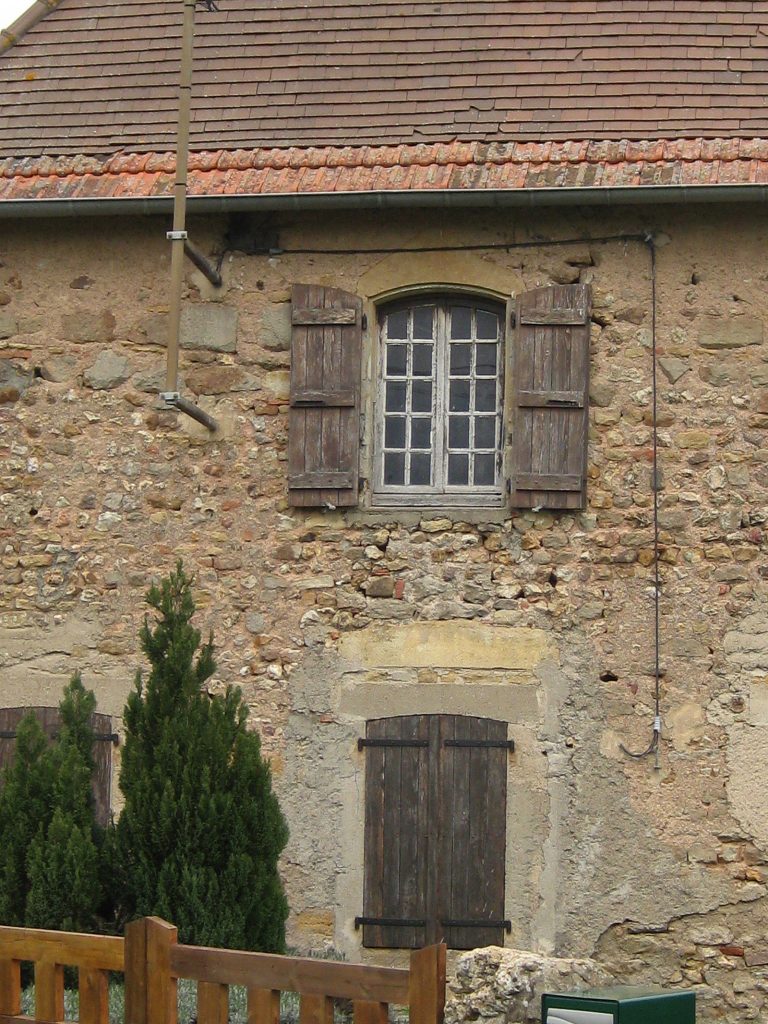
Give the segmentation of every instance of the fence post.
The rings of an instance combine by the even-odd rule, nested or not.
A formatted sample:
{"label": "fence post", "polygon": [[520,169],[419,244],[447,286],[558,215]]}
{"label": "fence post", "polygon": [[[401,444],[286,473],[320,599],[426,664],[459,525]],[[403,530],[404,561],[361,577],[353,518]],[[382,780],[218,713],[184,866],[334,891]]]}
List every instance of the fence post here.
{"label": "fence post", "polygon": [[138,919],[127,924],[125,928],[124,967],[124,990],[125,1024],[147,1024],[147,980],[146,919]]}
{"label": "fence post", "polygon": [[413,951],[410,958],[409,997],[409,1024],[442,1024],[444,1015],[446,976],[446,944],[439,944]]}
{"label": "fence post", "polygon": [[146,1024],[177,1024],[177,979],[171,972],[171,949],[177,942],[177,928],[157,917],[145,918],[146,924]]}
{"label": "fence post", "polygon": [[0,959],[0,1015],[16,1016],[20,1014],[21,1008],[20,962],[12,959]]}

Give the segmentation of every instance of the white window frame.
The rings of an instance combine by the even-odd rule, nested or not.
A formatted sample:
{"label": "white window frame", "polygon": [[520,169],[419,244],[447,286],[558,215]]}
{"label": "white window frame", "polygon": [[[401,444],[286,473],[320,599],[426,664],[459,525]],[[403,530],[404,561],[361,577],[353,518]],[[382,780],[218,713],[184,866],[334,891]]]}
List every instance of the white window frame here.
{"label": "white window frame", "polygon": [[[469,508],[474,507],[500,508],[504,506],[506,485],[504,469],[506,331],[507,309],[503,301],[473,292],[453,291],[437,292],[421,290],[378,306],[376,319],[375,390],[373,407],[374,423],[373,481],[371,502],[373,507]],[[435,340],[435,370],[432,414],[434,439],[431,450],[433,461],[433,484],[420,486],[384,484],[386,345],[383,335],[383,320],[389,313],[428,304],[436,304],[438,324]],[[446,307],[450,305],[464,305],[492,311],[500,318],[496,376],[478,378],[497,381],[496,419],[499,444],[496,461],[496,482],[492,485],[447,485],[448,445],[449,343]],[[415,375],[406,373],[405,379],[411,381]],[[407,401],[405,413],[407,417],[411,410]],[[477,377],[472,370],[469,379],[474,381]]]}

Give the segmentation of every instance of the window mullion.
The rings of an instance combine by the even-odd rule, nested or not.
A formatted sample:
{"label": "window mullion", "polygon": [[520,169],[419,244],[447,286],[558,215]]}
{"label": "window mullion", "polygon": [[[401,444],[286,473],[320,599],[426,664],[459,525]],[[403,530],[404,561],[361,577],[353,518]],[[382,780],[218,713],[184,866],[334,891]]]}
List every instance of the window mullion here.
{"label": "window mullion", "polygon": [[435,411],[434,434],[435,489],[443,493],[446,488],[447,473],[446,460],[447,438],[447,388],[448,366],[447,329],[447,315],[445,302],[437,304],[436,313],[435,361]]}

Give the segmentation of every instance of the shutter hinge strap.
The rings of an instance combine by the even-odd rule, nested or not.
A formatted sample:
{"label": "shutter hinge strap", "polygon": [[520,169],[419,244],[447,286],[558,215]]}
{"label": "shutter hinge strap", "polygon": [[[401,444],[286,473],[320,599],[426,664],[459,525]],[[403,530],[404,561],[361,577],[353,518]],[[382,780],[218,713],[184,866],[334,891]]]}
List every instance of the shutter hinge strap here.
{"label": "shutter hinge strap", "polygon": [[507,919],[502,920],[452,919],[441,919],[440,924],[445,927],[466,928],[503,928],[507,934],[511,933],[511,920]]}
{"label": "shutter hinge strap", "polygon": [[369,925],[387,927],[426,927],[426,919],[406,919],[359,916],[354,918],[354,926],[356,930],[362,925]]}
{"label": "shutter hinge strap", "polygon": [[512,739],[502,740],[480,739],[446,739],[443,745],[447,747],[482,748],[504,748],[514,752],[516,742]]}
{"label": "shutter hinge strap", "polygon": [[[99,741],[110,742],[114,745],[118,745],[120,736],[116,733],[98,733],[93,736],[94,741]],[[10,740],[17,739],[18,735],[17,731],[4,730],[0,730],[0,739],[6,739]],[[50,738],[57,739],[60,733],[53,733]]]}
{"label": "shutter hinge strap", "polygon": [[429,741],[416,739],[389,739],[359,738],[357,745],[359,751],[361,751],[366,747],[429,747]]}

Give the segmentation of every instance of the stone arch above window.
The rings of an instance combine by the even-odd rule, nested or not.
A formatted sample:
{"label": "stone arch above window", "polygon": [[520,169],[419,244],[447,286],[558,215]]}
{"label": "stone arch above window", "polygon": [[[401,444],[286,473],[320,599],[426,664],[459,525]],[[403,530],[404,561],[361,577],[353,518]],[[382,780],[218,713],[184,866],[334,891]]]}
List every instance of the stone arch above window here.
{"label": "stone arch above window", "polygon": [[460,290],[475,291],[502,301],[524,290],[523,282],[517,273],[501,265],[493,259],[486,259],[474,253],[449,251],[430,253],[400,253],[387,256],[360,277],[357,288],[358,293],[369,301],[381,302],[404,296],[415,290]]}

